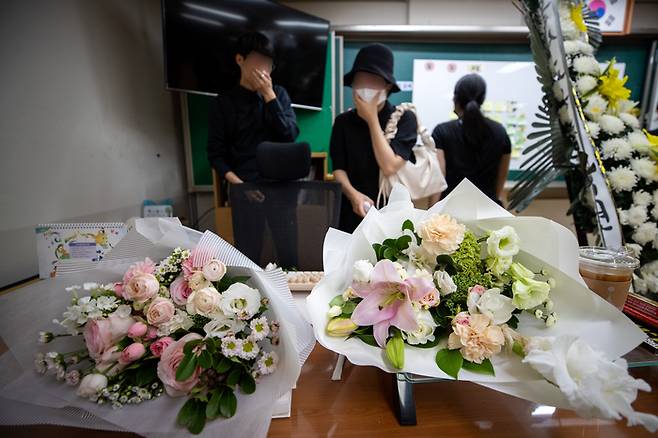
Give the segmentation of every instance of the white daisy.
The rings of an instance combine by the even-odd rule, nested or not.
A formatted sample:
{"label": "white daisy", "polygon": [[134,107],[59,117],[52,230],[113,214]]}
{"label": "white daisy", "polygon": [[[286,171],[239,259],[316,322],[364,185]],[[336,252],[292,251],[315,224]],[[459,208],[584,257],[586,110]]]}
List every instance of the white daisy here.
{"label": "white daisy", "polygon": [[614,191],[619,192],[632,190],[635,186],[637,182],[637,175],[629,168],[624,166],[615,168],[608,172],[608,178],[612,187]]}
{"label": "white daisy", "polygon": [[239,353],[239,357],[246,360],[250,360],[256,358],[260,350],[258,345],[255,340],[249,339],[245,339],[242,343],[242,347]]}
{"label": "white daisy", "polygon": [[639,176],[643,178],[647,179],[651,181],[658,181],[658,174],[655,161],[645,157],[643,158],[635,159],[631,160],[631,166],[634,172]]}
{"label": "white daisy", "polygon": [[598,93],[594,93],[588,97],[584,109],[585,114],[592,120],[597,121],[599,120],[606,110],[608,103],[606,99]]}
{"label": "white daisy", "polygon": [[577,89],[580,94],[584,94],[589,92],[595,88],[598,84],[598,80],[594,77],[590,75],[582,75],[577,79],[576,84]]}
{"label": "white daisy", "polygon": [[223,355],[227,357],[232,357],[239,356],[242,350],[242,345],[243,341],[232,336],[227,336],[222,338],[221,345],[221,350]]}
{"label": "white daisy", "polygon": [[273,373],[276,369],[279,360],[277,355],[274,351],[270,351],[261,355],[257,362],[257,366],[259,373],[263,375],[267,375]]}
{"label": "white daisy", "polygon": [[656,223],[650,222],[645,222],[636,228],[632,235],[633,240],[639,244],[644,245],[650,242],[654,241],[658,233],[658,227]]}
{"label": "white daisy", "polygon": [[258,341],[264,339],[270,332],[269,325],[267,321],[266,317],[262,316],[264,317],[257,318],[251,321],[250,324],[251,331],[250,336],[253,340]]}
{"label": "white daisy", "polygon": [[592,56],[576,56],[573,61],[573,67],[578,73],[583,74],[587,74],[597,76],[599,76],[601,72],[600,66],[597,60]]}
{"label": "white daisy", "polygon": [[651,144],[645,134],[641,131],[637,130],[632,132],[627,135],[627,140],[632,147],[636,150],[641,153],[647,154],[651,145]]}
{"label": "white daisy", "polygon": [[617,134],[623,131],[625,128],[624,122],[616,116],[605,114],[600,117],[599,123],[602,129],[606,132],[612,134]]}

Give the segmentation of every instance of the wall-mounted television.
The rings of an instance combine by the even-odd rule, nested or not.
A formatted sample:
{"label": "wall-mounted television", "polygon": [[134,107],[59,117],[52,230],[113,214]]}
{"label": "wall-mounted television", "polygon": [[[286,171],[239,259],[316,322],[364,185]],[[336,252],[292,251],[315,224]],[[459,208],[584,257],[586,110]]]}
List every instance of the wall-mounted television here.
{"label": "wall-mounted television", "polygon": [[263,0],[162,0],[165,71],[165,85],[167,89],[214,95],[219,94],[237,85],[239,81],[239,70],[235,62],[235,44],[240,34],[256,30],[263,33],[273,41],[276,53],[275,68],[272,74],[273,82],[284,87],[289,94],[294,106],[318,109],[322,107],[327,46],[329,34],[329,22],[275,2]]}

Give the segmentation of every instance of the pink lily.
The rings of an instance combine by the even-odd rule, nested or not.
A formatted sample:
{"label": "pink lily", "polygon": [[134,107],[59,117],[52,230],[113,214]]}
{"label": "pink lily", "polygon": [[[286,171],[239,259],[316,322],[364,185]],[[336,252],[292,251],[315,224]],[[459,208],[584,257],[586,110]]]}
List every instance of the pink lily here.
{"label": "pink lily", "polygon": [[379,346],[384,349],[391,325],[405,331],[412,331],[418,328],[411,302],[419,300],[435,288],[431,280],[420,278],[409,278],[402,280],[394,264],[389,260],[381,260],[375,266],[371,274],[371,281],[367,284],[354,283],[353,288],[356,295],[364,299],[356,307],[351,317],[352,321],[359,326],[367,326],[372,325],[374,329],[374,336]]}

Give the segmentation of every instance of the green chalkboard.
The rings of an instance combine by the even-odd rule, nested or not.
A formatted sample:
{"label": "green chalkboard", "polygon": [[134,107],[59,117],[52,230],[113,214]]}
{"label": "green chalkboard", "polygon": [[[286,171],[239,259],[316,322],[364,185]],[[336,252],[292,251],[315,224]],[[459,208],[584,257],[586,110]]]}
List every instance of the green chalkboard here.
{"label": "green chalkboard", "polygon": [[[212,186],[211,168],[207,158],[208,110],[212,97],[194,94],[187,94],[187,100],[188,122],[191,147],[193,186]],[[319,152],[328,151],[328,146],[332,123],[331,92],[331,46],[328,45],[326,61],[322,111],[294,108],[300,132],[297,140],[309,143],[313,152]]]}

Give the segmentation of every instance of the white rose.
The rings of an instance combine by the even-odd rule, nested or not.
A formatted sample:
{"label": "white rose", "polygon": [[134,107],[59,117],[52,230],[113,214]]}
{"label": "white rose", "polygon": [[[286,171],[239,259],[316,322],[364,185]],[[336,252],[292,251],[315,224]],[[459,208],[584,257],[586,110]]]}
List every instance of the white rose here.
{"label": "white rose", "polygon": [[212,319],[203,327],[207,337],[213,337],[222,338],[230,334],[234,335],[242,331],[245,327],[245,322],[224,316],[223,314]]}
{"label": "white rose", "polygon": [[194,291],[213,286],[204,275],[202,271],[195,271],[188,279],[188,285],[192,291]]}
{"label": "white rose", "polygon": [[353,277],[354,281],[360,282],[362,283],[366,283],[370,281],[370,276],[374,267],[369,260],[359,260],[354,263],[353,270]]}
{"label": "white rose", "polygon": [[204,277],[208,280],[212,282],[218,281],[222,279],[226,273],[226,265],[219,260],[215,259],[211,259],[203,266],[202,271]]}
{"label": "white rose", "polygon": [[197,314],[211,318],[218,315],[219,311],[221,295],[214,287],[210,286],[192,292],[189,296],[186,305],[186,309],[189,314]]}
{"label": "white rose", "polygon": [[600,352],[595,350],[574,336],[565,335],[557,338],[546,338],[539,342],[534,339],[527,345],[527,354],[523,360],[561,390],[573,409],[580,415],[586,418],[596,418],[619,419],[621,415],[627,418],[629,426],[642,425],[652,432],[658,430],[658,416],[635,412],[630,404],[636,399],[638,390],[651,391],[650,387],[645,381],[631,377],[628,373],[626,360],[622,359],[610,361]]}
{"label": "white rose", "polygon": [[258,290],[252,288],[242,283],[233,283],[226,291],[221,294],[220,308],[223,313],[228,316],[235,315],[240,319],[250,319],[259,311],[261,304],[261,296]]}
{"label": "white rose", "polygon": [[420,310],[415,312],[417,326],[416,330],[409,332],[402,331],[403,338],[411,345],[424,344],[435,340],[434,331],[437,326],[431,314],[428,310]]}
{"label": "white rose", "polygon": [[451,277],[447,272],[443,271],[436,271],[434,274],[434,279],[438,287],[441,296],[445,296],[457,291],[457,287]]}
{"label": "white rose", "polygon": [[634,171],[627,167],[622,166],[614,168],[608,172],[608,178],[612,187],[614,191],[619,192],[628,191],[632,190],[635,186],[637,182],[637,176]]}
{"label": "white rose", "polygon": [[511,317],[515,307],[512,303],[512,299],[501,294],[499,288],[494,288],[486,291],[481,295],[475,291],[468,294],[467,302],[469,313],[473,314],[480,313],[489,317],[495,325],[499,325],[508,321]]}
{"label": "white rose", "polygon": [[487,252],[490,257],[503,258],[513,257],[520,251],[520,240],[514,228],[510,226],[505,226],[497,230],[492,231],[487,239]]}
{"label": "white rose", "polygon": [[77,391],[77,395],[84,398],[88,398],[98,394],[102,390],[107,387],[108,380],[106,376],[102,374],[87,374],[82,380],[79,386]]}

